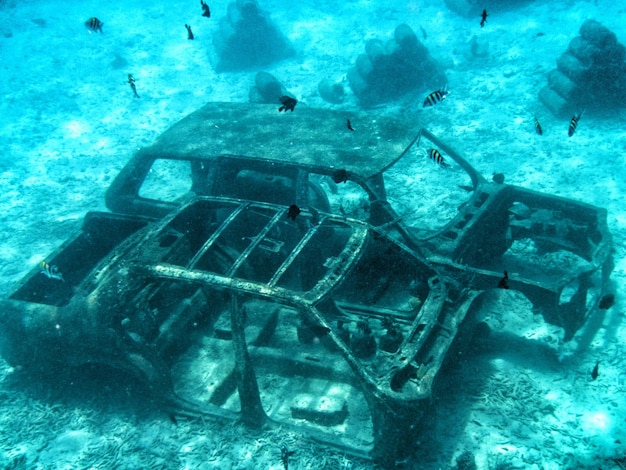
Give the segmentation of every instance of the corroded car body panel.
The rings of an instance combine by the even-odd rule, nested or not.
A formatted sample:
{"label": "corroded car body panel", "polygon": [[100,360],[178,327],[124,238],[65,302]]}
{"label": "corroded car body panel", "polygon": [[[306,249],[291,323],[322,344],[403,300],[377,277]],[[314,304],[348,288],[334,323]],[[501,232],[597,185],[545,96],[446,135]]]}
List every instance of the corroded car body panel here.
{"label": "corroded car body panel", "polygon": [[[523,292],[551,323],[561,326],[568,340],[580,329],[606,288],[612,267],[610,238],[603,209],[484,180],[463,157],[427,131],[389,118],[351,114],[356,131],[347,130],[344,113],[303,108],[285,116],[269,106],[211,103],[179,122],[131,159],[107,192],[108,213],[88,213],[81,231],[59,248],[47,261],[57,266],[66,281],[52,280],[34,269],[3,303],[3,355],[10,363],[36,369],[93,363],[124,370],[148,385],[154,395],[178,413],[204,414],[242,420],[252,425],[276,422],[348,451],[389,465],[409,452],[442,366],[467,339],[480,293],[498,286],[504,269],[510,272],[508,287]],[[470,179],[467,196],[438,230],[425,230],[402,214],[387,175],[405,176],[416,156],[412,149],[428,142],[437,146]],[[516,247],[519,243],[536,247],[538,263],[546,255],[578,262],[547,274]],[[293,219],[288,216],[291,203],[303,210]]]}

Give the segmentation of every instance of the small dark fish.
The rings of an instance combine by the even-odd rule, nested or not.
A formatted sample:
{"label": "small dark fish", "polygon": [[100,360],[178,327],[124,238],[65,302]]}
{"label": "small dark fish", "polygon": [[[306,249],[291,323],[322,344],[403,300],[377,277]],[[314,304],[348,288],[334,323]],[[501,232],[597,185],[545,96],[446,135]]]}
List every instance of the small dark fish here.
{"label": "small dark fish", "polygon": [[538,135],[542,135],[543,133],[542,128],[537,118],[535,116],[534,121],[535,130]]}
{"label": "small dark fish", "polygon": [[591,374],[592,380],[596,380],[599,374],[599,361],[597,361],[591,372]]}
{"label": "small dark fish", "polygon": [[420,26],[420,29],[422,33],[424,41],[425,40],[427,39],[427,34],[423,27]]}
{"label": "small dark fish", "polygon": [[297,101],[295,98],[287,96],[282,96],[278,99],[282,104],[283,105],[279,108],[279,112],[284,111],[286,112],[289,111],[293,112],[295,107],[297,103]]}
{"label": "small dark fish", "polygon": [[200,0],[201,5],[202,9],[202,16],[205,17],[210,18],[211,16],[211,14],[209,6],[202,0]]}
{"label": "small dark fish", "polygon": [[505,180],[505,177],[503,173],[493,173],[492,177],[492,181],[493,181],[498,184],[503,184]]}
{"label": "small dark fish", "polygon": [[332,179],[336,184],[348,182],[348,172],[344,169],[340,169],[335,171],[332,175]]}
{"label": "small dark fish", "polygon": [[299,207],[294,204],[295,205],[291,205],[288,210],[287,217],[295,221],[297,216],[301,213],[301,211]]}
{"label": "small dark fish", "polygon": [[439,103],[444,100],[449,93],[445,88],[437,90],[430,93],[426,98],[423,104],[423,107],[427,107],[432,106]]}
{"label": "small dark fish", "polygon": [[487,9],[483,9],[481,16],[481,20],[480,24],[481,28],[484,27],[485,24],[487,20],[488,14],[486,10]]}
{"label": "small dark fish", "polygon": [[99,20],[99,19],[95,17],[91,17],[85,22],[85,26],[86,26],[90,33],[93,32],[98,32],[103,33],[102,27],[104,23]]}
{"label": "small dark fish", "polygon": [[503,289],[509,289],[508,280],[509,280],[508,275],[508,273],[505,269],[503,277],[499,280],[498,285],[497,287]]}
{"label": "small dark fish", "polygon": [[62,273],[60,273],[56,265],[51,266],[44,260],[42,260],[39,265],[40,267],[40,272],[45,275],[50,279],[59,280],[64,282],[64,279]]}
{"label": "small dark fish", "polygon": [[598,307],[599,309],[606,310],[610,308],[614,305],[615,298],[614,294],[605,294],[600,300]]}
{"label": "small dark fish", "polygon": [[132,74],[128,74],[128,82],[136,98],[139,98],[139,96],[136,89],[135,80]]}
{"label": "small dark fish", "polygon": [[169,420],[175,425],[178,425],[178,422],[176,417],[175,414],[171,413],[168,413]]}
{"label": "small dark fish", "polygon": [[445,161],[445,160],[441,154],[437,149],[436,149],[431,148],[427,150],[427,154],[430,159],[436,162],[439,166],[443,168],[447,168],[449,166]]}
{"label": "small dark fish", "polygon": [[350,120],[348,118],[347,123],[347,127],[350,131],[354,131],[354,129],[351,124]]}
{"label": "small dark fish", "polygon": [[190,26],[186,24],[185,25],[186,30],[187,28],[188,36],[188,40],[194,40],[194,36]]}
{"label": "small dark fish", "polygon": [[284,470],[288,470],[289,464],[289,458],[293,455],[294,455],[295,451],[290,451],[287,446],[284,443],[281,447],[281,460],[284,466]]}
{"label": "small dark fish", "polygon": [[582,115],[582,113],[577,114],[579,115],[575,115],[571,118],[568,130],[568,136],[571,137],[573,136],[576,130],[579,121]]}

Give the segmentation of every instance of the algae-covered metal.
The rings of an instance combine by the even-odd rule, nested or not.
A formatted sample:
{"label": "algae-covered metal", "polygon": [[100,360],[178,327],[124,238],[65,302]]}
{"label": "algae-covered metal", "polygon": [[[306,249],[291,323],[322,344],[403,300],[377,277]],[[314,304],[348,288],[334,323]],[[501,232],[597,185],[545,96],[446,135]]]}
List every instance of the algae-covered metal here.
{"label": "algae-covered metal", "polygon": [[[350,452],[390,465],[409,454],[443,365],[468,339],[480,293],[500,286],[521,291],[542,312],[546,320],[563,328],[565,340],[574,337],[605,290],[612,267],[610,238],[603,209],[483,179],[463,157],[427,131],[390,118],[349,114],[354,131],[347,128],[345,113],[301,107],[286,116],[271,106],[211,103],[187,117],[133,157],[107,191],[107,203],[112,213],[88,213],[82,229],[46,260],[65,280],[49,278],[34,269],[3,303],[3,355],[11,364],[36,369],[94,364],[125,371],[144,383],[173,412],[239,419],[254,426],[272,422]],[[446,175],[429,174],[435,192],[443,189],[453,208],[446,212],[437,201],[435,216],[444,216],[437,227],[426,225],[421,210],[432,197],[416,175],[440,170],[419,153],[424,145],[435,145],[453,165]],[[465,177],[467,185],[442,184]]]}

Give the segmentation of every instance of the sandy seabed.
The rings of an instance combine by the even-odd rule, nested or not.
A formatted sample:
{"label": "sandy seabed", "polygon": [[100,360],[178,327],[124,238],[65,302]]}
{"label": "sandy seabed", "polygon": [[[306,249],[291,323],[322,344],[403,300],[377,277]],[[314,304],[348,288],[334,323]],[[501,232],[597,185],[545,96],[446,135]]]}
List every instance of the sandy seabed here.
{"label": "sandy seabed", "polygon": [[[623,284],[626,271],[626,225],[625,196],[626,110],[584,115],[573,138],[567,138],[568,122],[554,118],[537,100],[537,93],[585,19],[597,19],[615,33],[622,44],[626,43],[624,8],[611,1],[532,2],[490,19],[482,30],[477,19],[460,18],[439,1],[290,2],[260,1],[297,50],[297,56],[264,69],[277,76],[304,106],[357,110],[359,104],[351,94],[342,106],[325,104],[316,91],[319,80],[328,77],[346,82],[345,75],[368,38],[388,38],[400,22],[427,33],[424,42],[433,57],[446,67],[450,96],[438,107],[421,108],[427,89],[370,111],[418,121],[459,150],[484,175],[502,171],[509,183],[606,207],[615,247],[615,305],[593,320],[602,325],[593,338],[573,346],[561,343],[562,333],[531,314],[527,300],[516,294],[489,297],[482,314],[493,329],[533,340],[532,350],[527,343],[489,341],[445,378],[447,395],[437,397],[415,456],[407,468],[439,469],[453,466],[462,452],[473,452],[478,468],[626,468],[626,368]],[[0,180],[3,190],[0,194],[0,293],[5,296],[16,282],[79,227],[87,210],[105,210],[103,192],[136,149],[151,143],[161,132],[208,101],[247,101],[256,70],[216,74],[211,66],[212,34],[226,9],[227,1],[211,2],[213,19],[201,18],[198,2],[111,2],[0,1]],[[33,383],[5,363],[0,363],[0,468],[160,468],[281,469],[279,444],[285,440],[296,452],[289,468],[313,469],[370,468],[370,464],[309,443],[287,432],[254,432],[239,426],[180,419],[176,424],[128,385],[98,381],[56,386]],[[472,58],[469,43],[474,34],[490,48],[487,57]],[[104,34],[89,34],[82,23],[93,15],[104,21]],[[128,72],[134,75],[141,99],[135,99],[126,81]],[[589,373],[597,360],[601,363],[600,376],[593,382]],[[542,121],[544,136],[534,134],[533,116]],[[191,24],[197,39],[188,42],[185,23]]]}

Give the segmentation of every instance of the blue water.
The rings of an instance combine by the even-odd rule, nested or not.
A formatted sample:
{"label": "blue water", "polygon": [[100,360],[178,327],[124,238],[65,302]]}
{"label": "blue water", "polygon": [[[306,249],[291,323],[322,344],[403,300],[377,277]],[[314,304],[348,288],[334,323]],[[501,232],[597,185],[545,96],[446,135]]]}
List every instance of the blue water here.
{"label": "blue water", "polygon": [[[459,150],[485,176],[502,171],[509,183],[607,208],[616,264],[612,276],[616,304],[599,318],[596,334],[573,347],[562,342],[562,332],[532,315],[524,298],[490,302],[484,307],[491,326],[532,339],[536,349],[512,344],[489,345],[458,369],[449,372],[418,444],[406,468],[463,468],[461,455],[468,451],[478,468],[624,468],[626,464],[626,374],[623,284],[626,268],[626,232],[624,158],[626,151],[626,104],[566,110],[556,117],[537,96],[585,20],[595,19],[615,34],[618,42],[626,45],[625,5],[617,1],[512,1],[506,8],[493,1],[470,7],[467,15],[452,10],[445,1],[259,1],[291,49],[283,58],[245,68],[245,58],[232,67],[223,66],[213,40],[227,14],[228,1],[210,1],[211,18],[202,17],[199,1],[141,2],[81,2],[0,0],[0,221],[0,294],[5,297],[21,278],[79,228],[87,210],[105,210],[104,191],[132,155],[180,119],[210,101],[247,102],[257,71],[273,73],[301,106],[376,113],[418,122]],[[203,468],[280,469],[280,442],[287,439],[296,450],[289,468],[372,468],[370,463],[301,439],[295,433],[252,431],[240,426],[180,419],[176,424],[131,385],[98,377],[86,382],[79,377],[69,386],[31,384],[18,368],[0,361],[0,468]],[[414,85],[391,83],[400,89],[370,103],[356,96],[347,75],[370,39],[389,41],[400,23],[409,25],[434,61]],[[327,102],[317,90],[322,79],[340,85],[346,95],[341,103]],[[426,95],[446,85],[450,94],[434,107],[422,107]],[[573,137],[567,137],[570,114],[584,111]],[[84,23],[94,15],[103,22],[102,32],[89,32]],[[590,371],[600,361],[599,378],[591,380]],[[135,97],[127,79],[132,73],[139,98]],[[535,133],[534,117],[540,120],[544,135]],[[484,27],[480,26],[482,8],[490,12]],[[189,40],[185,24],[191,26],[195,40]],[[608,85],[600,79],[592,87],[600,89]]]}

